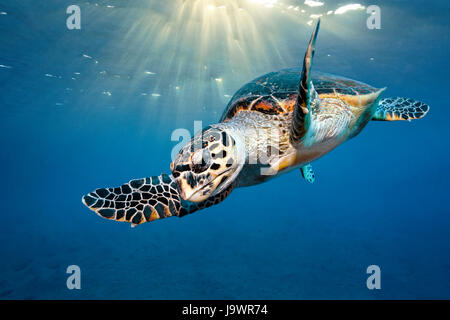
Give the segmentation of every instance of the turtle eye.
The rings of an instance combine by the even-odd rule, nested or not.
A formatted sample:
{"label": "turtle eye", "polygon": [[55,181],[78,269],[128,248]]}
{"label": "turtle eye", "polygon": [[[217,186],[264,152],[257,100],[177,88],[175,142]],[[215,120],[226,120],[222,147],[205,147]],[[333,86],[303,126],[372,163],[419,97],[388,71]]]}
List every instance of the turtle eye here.
{"label": "turtle eye", "polygon": [[210,162],[211,158],[210,152],[207,150],[197,150],[199,151],[195,152],[192,158],[191,170],[195,173],[201,173],[207,170],[209,167]]}

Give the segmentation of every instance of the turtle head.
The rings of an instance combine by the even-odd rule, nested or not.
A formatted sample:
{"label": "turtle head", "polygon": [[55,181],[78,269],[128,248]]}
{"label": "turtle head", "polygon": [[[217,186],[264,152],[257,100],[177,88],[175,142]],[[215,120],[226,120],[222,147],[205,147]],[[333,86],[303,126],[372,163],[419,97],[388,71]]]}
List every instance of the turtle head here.
{"label": "turtle head", "polygon": [[231,184],[239,173],[243,166],[242,156],[242,152],[239,148],[237,141],[225,130],[215,127],[207,127],[193,137],[190,142],[181,149],[171,164],[171,171],[177,185],[182,199],[194,202],[201,202],[219,193]]}

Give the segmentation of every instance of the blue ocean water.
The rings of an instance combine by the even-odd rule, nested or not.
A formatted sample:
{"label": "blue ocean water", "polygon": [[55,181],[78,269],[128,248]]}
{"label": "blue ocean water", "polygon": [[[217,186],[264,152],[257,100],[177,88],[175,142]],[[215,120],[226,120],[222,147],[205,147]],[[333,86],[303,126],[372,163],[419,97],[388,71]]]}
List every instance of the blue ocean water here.
{"label": "blue ocean water", "polygon": [[[447,201],[450,177],[448,127],[449,53],[448,1],[355,1],[353,9],[336,15],[337,9],[352,2],[322,0],[313,7],[300,0],[258,1],[243,0],[131,1],[4,1],[0,1],[0,110],[1,186],[2,202],[0,232],[0,299],[450,299],[450,219]],[[424,119],[409,122],[372,122],[356,137],[313,163],[317,182],[308,185],[296,170],[264,184],[235,190],[223,203],[180,219],[170,218],[130,228],[129,224],[103,220],[83,206],[80,196],[99,187],[114,187],[133,179],[169,172],[170,154],[177,141],[170,141],[173,130],[186,127],[192,134],[195,120],[205,125],[217,122],[230,96],[245,83],[262,74],[283,68],[300,66],[315,16],[322,13],[322,23],[317,42],[314,69],[354,78],[377,87],[388,87],[383,96],[408,96],[428,103],[432,109]],[[77,4],[81,10],[81,30],[69,30],[66,26],[67,6]],[[367,290],[367,266],[378,265],[381,269],[381,290]],[[381,10],[381,30],[371,30],[366,27],[368,5],[378,5]],[[67,266],[78,265],[81,270],[81,290],[67,290]]]}

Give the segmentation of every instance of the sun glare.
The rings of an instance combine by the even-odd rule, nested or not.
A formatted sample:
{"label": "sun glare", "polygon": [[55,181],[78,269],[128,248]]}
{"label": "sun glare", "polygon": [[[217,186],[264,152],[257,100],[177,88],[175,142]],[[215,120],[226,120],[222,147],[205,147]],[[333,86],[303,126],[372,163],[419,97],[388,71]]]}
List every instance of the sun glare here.
{"label": "sun glare", "polygon": [[[140,96],[153,103],[158,100],[174,96],[181,100],[172,105],[185,104],[186,93],[190,100],[200,100],[204,95],[205,89],[214,92],[226,102],[226,98],[236,90],[235,84],[246,80],[271,66],[285,66],[294,53],[284,49],[289,43],[282,44],[295,36],[297,30],[309,31],[317,18],[329,19],[353,10],[360,10],[365,7],[359,4],[351,4],[339,7],[328,5],[325,1],[307,0],[176,0],[149,3],[147,7],[135,7],[127,10],[128,18],[120,21],[125,35],[118,40],[117,47],[133,48],[133,54],[118,53],[117,65],[134,75],[130,78],[130,86],[143,87]],[[342,25],[336,25],[330,20],[321,27],[337,34]],[[110,15],[120,8],[107,8]],[[95,59],[86,55],[85,59],[94,61]]]}

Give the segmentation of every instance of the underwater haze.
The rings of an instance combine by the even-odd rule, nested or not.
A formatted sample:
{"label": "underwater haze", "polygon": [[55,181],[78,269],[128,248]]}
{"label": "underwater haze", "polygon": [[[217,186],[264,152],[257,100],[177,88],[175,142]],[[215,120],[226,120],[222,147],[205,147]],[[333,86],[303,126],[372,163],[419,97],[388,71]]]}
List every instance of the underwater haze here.
{"label": "underwater haze", "polygon": [[[0,232],[0,299],[450,299],[450,212],[448,202],[450,174],[449,113],[449,1],[406,1],[200,0],[20,1],[0,0],[0,110],[1,186],[2,202]],[[171,152],[179,141],[171,141],[173,131],[182,127],[194,134],[194,121],[202,121],[203,127],[217,122],[232,95],[247,82],[263,74],[289,67],[300,67],[315,21],[322,14],[313,69],[352,78],[379,88],[388,87],[382,97],[408,97],[428,103],[430,111],[423,120],[369,123],[362,133],[313,163],[317,181],[309,185],[297,169],[261,185],[237,189],[223,203],[184,217],[159,220],[132,228],[129,224],[102,219],[82,204],[81,196],[99,187],[116,187],[132,179],[170,173]],[[81,269],[81,289],[68,290],[66,270],[73,264]],[[381,268],[381,289],[369,290],[366,284],[370,264]],[[381,29],[367,28],[368,6],[377,4],[381,13]],[[81,29],[68,29],[69,5],[80,7]]]}

